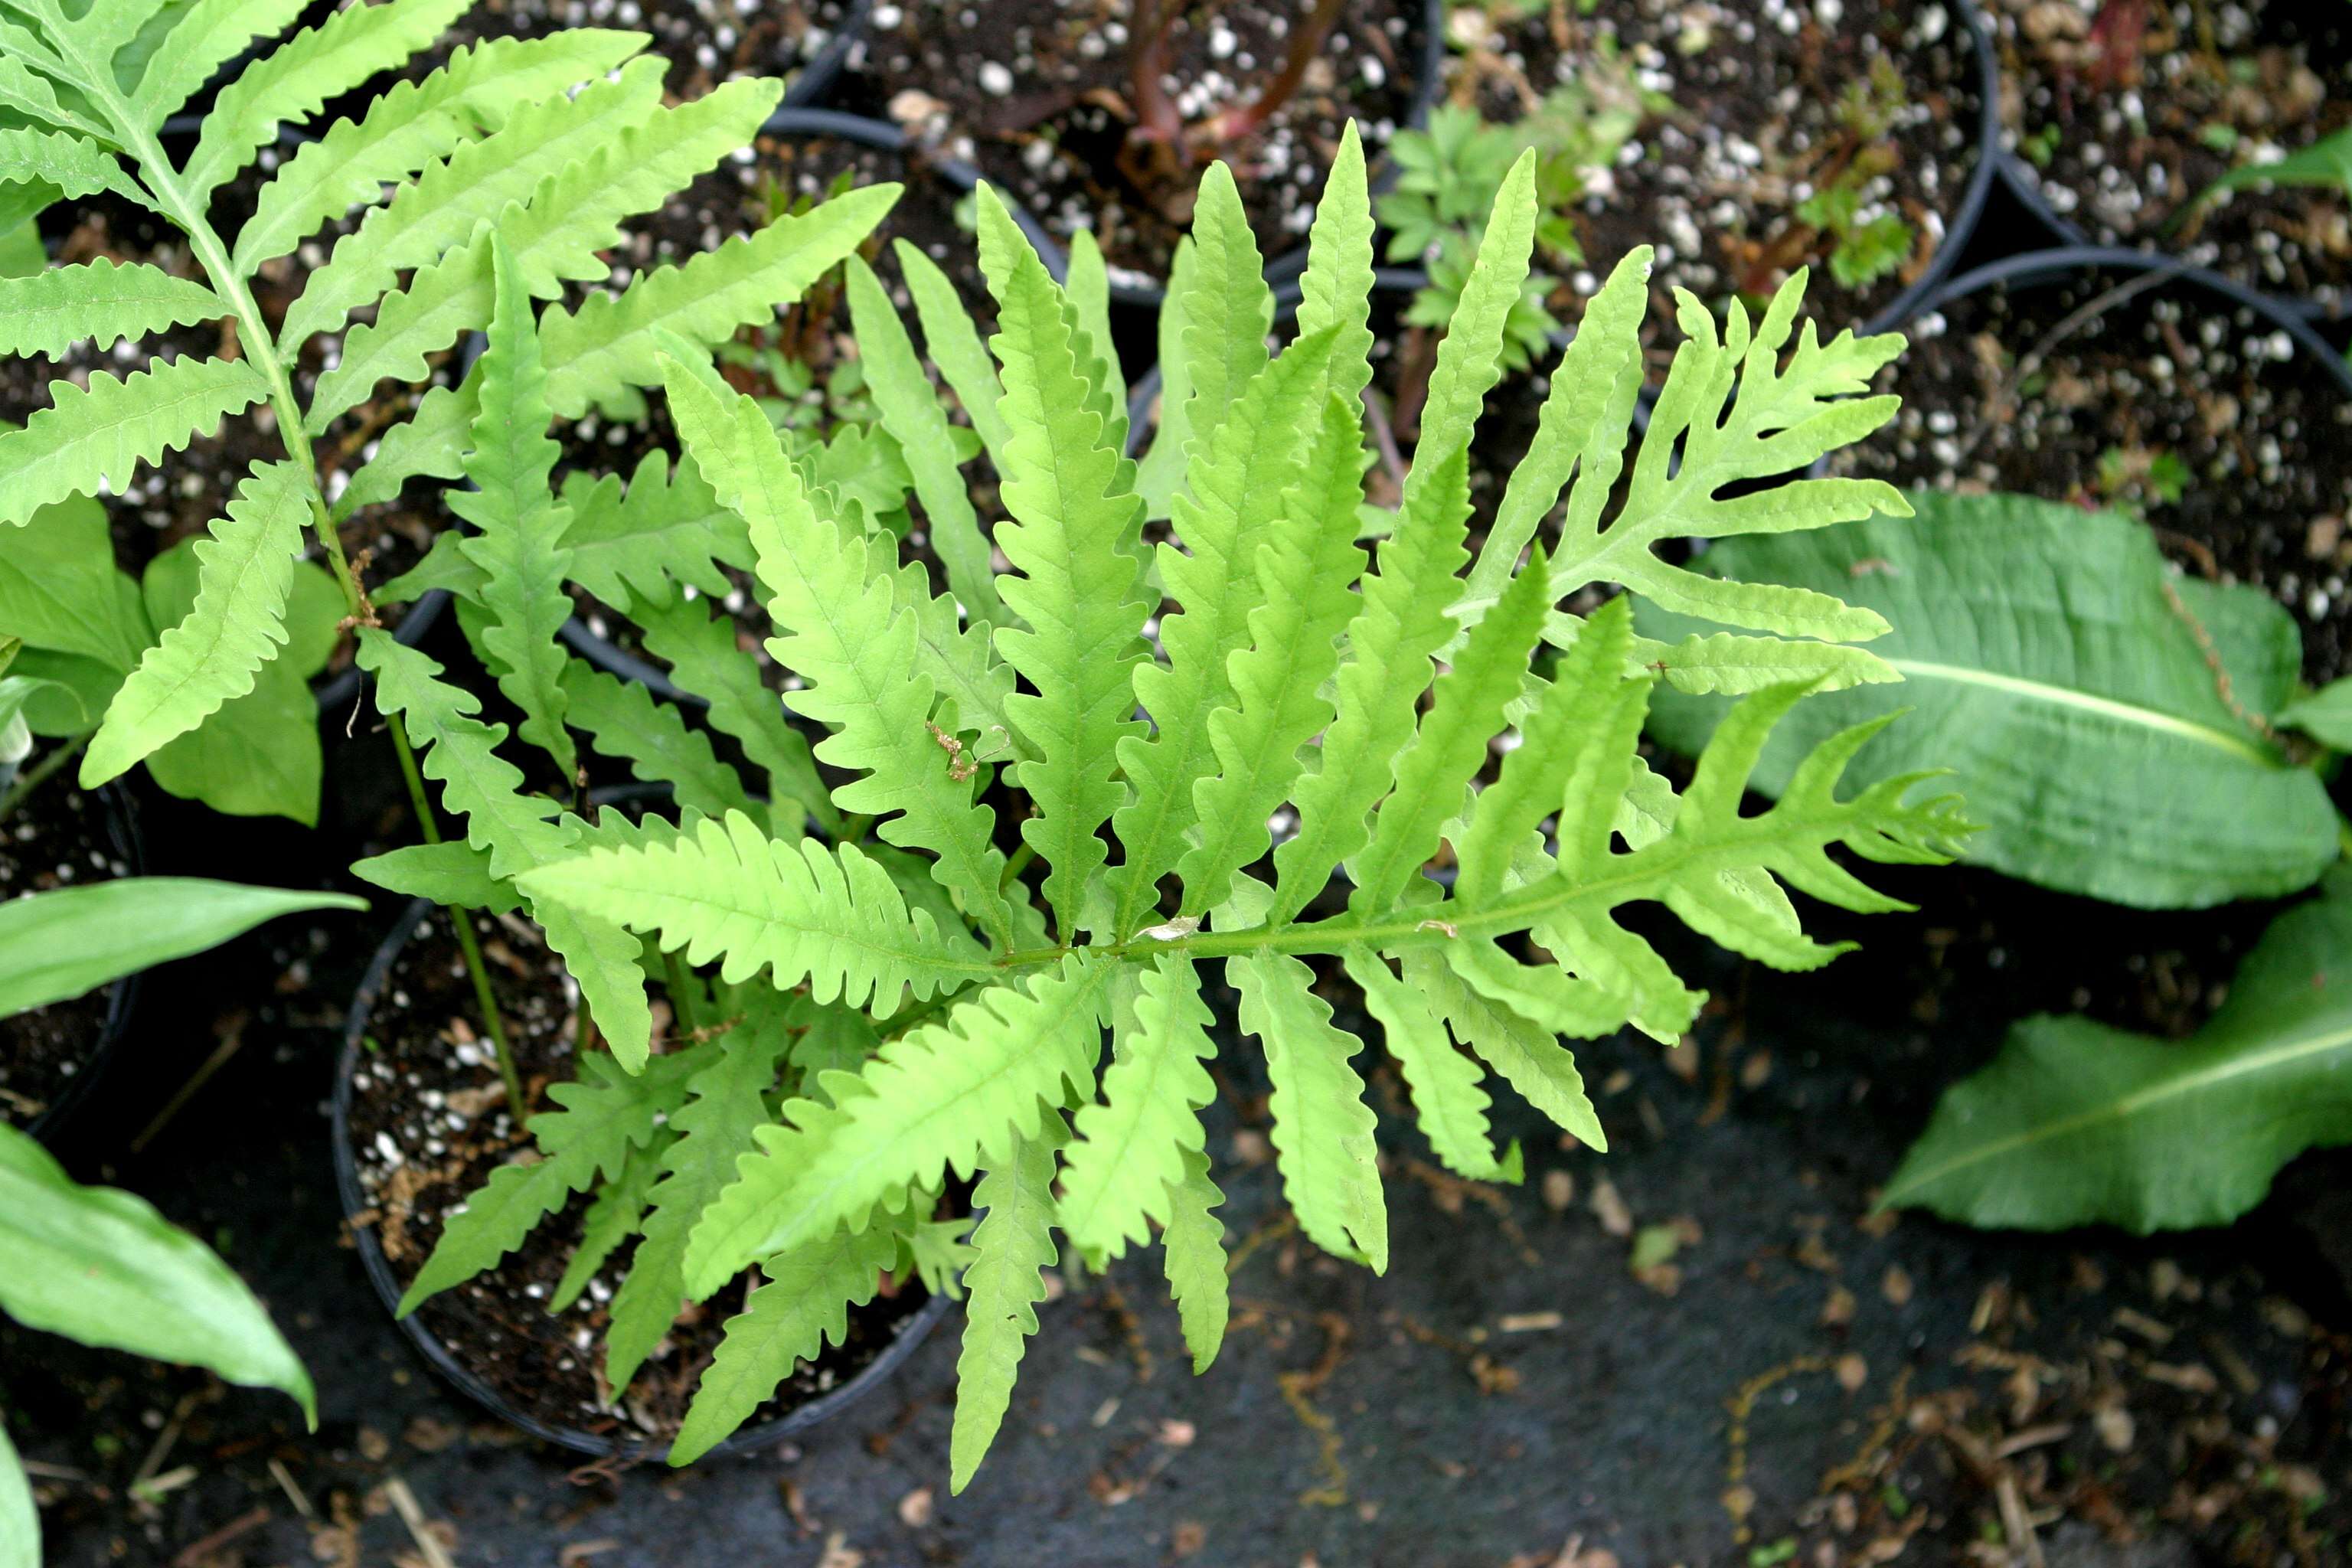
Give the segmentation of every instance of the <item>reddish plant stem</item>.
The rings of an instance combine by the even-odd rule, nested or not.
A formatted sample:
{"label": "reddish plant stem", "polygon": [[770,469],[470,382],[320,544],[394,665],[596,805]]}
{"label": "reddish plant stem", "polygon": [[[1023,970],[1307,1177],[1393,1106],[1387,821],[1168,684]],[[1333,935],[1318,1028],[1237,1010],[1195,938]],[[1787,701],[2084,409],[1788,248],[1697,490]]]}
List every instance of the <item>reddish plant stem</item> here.
{"label": "reddish plant stem", "polygon": [[1313,59],[1320,53],[1343,8],[1343,0],[1319,0],[1306,24],[1293,32],[1282,71],[1248,106],[1221,114],[1213,121],[1214,136],[1219,143],[1257,134],[1268,120],[1296,95]]}

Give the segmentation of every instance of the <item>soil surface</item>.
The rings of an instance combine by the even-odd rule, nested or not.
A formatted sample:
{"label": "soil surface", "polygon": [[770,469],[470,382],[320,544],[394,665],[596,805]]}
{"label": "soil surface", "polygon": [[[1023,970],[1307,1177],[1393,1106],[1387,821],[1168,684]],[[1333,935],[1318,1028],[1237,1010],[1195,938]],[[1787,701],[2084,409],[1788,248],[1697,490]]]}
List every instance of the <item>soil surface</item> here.
{"label": "soil surface", "polygon": [[[474,1194],[489,1174],[531,1147],[512,1120],[457,942],[443,915],[436,915],[395,961],[366,1037],[373,1044],[353,1078],[352,1144],[362,1187],[373,1206],[357,1223],[368,1224],[404,1289],[436,1245],[446,1215]],[[561,1320],[546,1306],[577,1247],[587,1194],[543,1224],[498,1268],[434,1298],[419,1309],[419,1321],[472,1373],[520,1411],[547,1425],[618,1442],[674,1436],[747,1280],[683,1311],[670,1336],[616,1402],[600,1374],[608,1303],[625,1273],[632,1245],[617,1250]],[[476,919],[524,1089],[544,1109],[546,1086],[572,1078],[577,1022],[571,988],[528,921]],[[886,1347],[924,1298],[919,1288],[892,1292],[850,1315],[847,1339],[796,1370],[751,1422],[772,1420],[851,1378]]]}
{"label": "soil surface", "polygon": [[[1186,231],[1202,163],[1220,155],[1232,165],[1262,252],[1270,260],[1304,244],[1328,164],[1348,118],[1358,120],[1368,157],[1375,157],[1412,110],[1423,44],[1420,0],[1363,0],[1345,5],[1296,94],[1255,132],[1188,157],[1135,134],[1145,111],[1135,100],[1130,59],[1138,6],[1119,0],[882,0],[834,96],[840,106],[899,122],[926,142],[970,163],[1064,241],[1082,227],[1093,230],[1118,282],[1149,287],[1164,279],[1176,240]],[[1306,6],[1176,5],[1166,30],[1161,88],[1188,128],[1249,103],[1281,72],[1291,37],[1308,14]]]}
{"label": "soil surface", "polygon": [[651,34],[650,50],[670,61],[664,89],[674,100],[696,99],[724,80],[745,77],[780,77],[789,82],[835,37],[858,8],[853,0],[586,0],[586,4],[558,4],[553,0],[484,0],[453,24],[443,44],[414,58],[404,75],[416,80],[441,66],[457,47],[487,38],[509,37],[533,38],[580,26],[636,30]]}
{"label": "soil surface", "polygon": [[2002,136],[2027,180],[2057,216],[2097,243],[2147,245],[2185,253],[2251,286],[2340,307],[2352,269],[2352,206],[2342,189],[2315,186],[2245,190],[2200,207],[2196,199],[2231,169],[2277,160],[2352,123],[2352,26],[2340,7],[2294,0],[2250,0],[2218,5],[2182,0],[1979,0],[1995,32],[2003,73]]}
{"label": "soil surface", "polygon": [[[1542,122],[1591,131],[1610,116],[1633,114],[1639,122],[1609,167],[1592,174],[1574,221],[1585,260],[1568,270],[1553,312],[1572,326],[1588,297],[1624,252],[1644,242],[1658,247],[1652,288],[1668,321],[1674,288],[1687,288],[1716,309],[1731,295],[1767,296],[1799,265],[1812,268],[1808,308],[1832,326],[1864,322],[1926,271],[1943,248],[1978,163],[1982,106],[1979,58],[1962,16],[1939,0],[1770,0],[1763,5],[1676,0],[1602,0],[1598,5],[1487,7],[1517,18],[1486,22],[1455,68],[1452,94],[1474,100],[1490,121],[1511,122],[1542,112]],[[1834,187],[1853,196],[1853,225],[1889,216],[1909,226],[1908,243],[1888,271],[1850,284],[1831,275],[1838,237],[1798,211],[1810,196]]]}
{"label": "soil surface", "polygon": [[[72,788],[70,778],[56,778],[33,792],[0,823],[0,903],[26,895],[111,879],[131,874],[131,868],[109,829],[107,810],[100,796]],[[103,1037],[116,986],[106,986],[82,996],[0,1018],[0,1122],[25,1127],[53,1107],[79,1074],[89,1067]]]}
{"label": "soil surface", "polygon": [[2336,377],[2256,313],[2188,285],[2164,282],[2122,298],[2123,277],[2090,272],[2051,285],[1979,289],[1910,323],[1911,349],[1882,375],[1905,405],[1886,430],[1836,459],[1841,471],[1877,475],[1901,483],[1995,489],[2126,510],[2146,518],[2169,557],[2202,577],[2258,584],[2294,614],[2303,629],[2305,677],[2317,685],[2352,668],[2352,609],[2344,590],[2352,558],[2352,405]]}

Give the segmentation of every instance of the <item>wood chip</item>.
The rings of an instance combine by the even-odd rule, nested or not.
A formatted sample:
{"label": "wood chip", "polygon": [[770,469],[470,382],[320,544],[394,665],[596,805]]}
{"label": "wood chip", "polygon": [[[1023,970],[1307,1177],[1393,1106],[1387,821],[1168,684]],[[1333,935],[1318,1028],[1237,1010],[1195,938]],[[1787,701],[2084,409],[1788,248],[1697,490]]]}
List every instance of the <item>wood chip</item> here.
{"label": "wood chip", "polygon": [[2135,1422],[2128,1410],[2118,1403],[2101,1407],[2092,1414],[2093,1427],[2102,1443],[2109,1451],[2119,1454],[2129,1452],[2133,1447],[2136,1435]]}
{"label": "wood chip", "polygon": [[1820,1325],[1826,1327],[1842,1327],[1851,1324],[1854,1318],[1857,1307],[1857,1300],[1853,1291],[1843,1285],[1833,1285],[1825,1300],[1819,1318]]}
{"label": "wood chip", "polygon": [[1564,1325],[1563,1314],[1556,1310],[1503,1315],[1498,1321],[1498,1331],[1505,1333],[1515,1333],[1557,1330]]}
{"label": "wood chip", "polygon": [[1883,1297],[1891,1304],[1899,1308],[1905,1306],[1912,1300],[1915,1290],[1913,1279],[1900,1265],[1888,1267],[1883,1277],[1881,1286]]}
{"label": "wood chip", "polygon": [[2190,1394],[2210,1394],[2219,1391],[2221,1381],[2211,1370],[2200,1363],[2149,1363],[2142,1371],[2149,1379]]}
{"label": "wood chip", "polygon": [[1849,1352],[1839,1357],[1834,1363],[1833,1372],[1836,1381],[1849,1394],[1858,1392],[1868,1380],[1867,1362],[1858,1353]]}
{"label": "wood chip", "polygon": [[920,1529],[929,1524],[934,1515],[935,1495],[930,1488],[923,1487],[908,1491],[897,1503],[897,1513],[901,1523],[911,1529]]}
{"label": "wood chip", "polygon": [[1542,1202],[1554,1213],[1564,1213],[1573,1203],[1576,1184],[1573,1175],[1566,1170],[1556,1169],[1544,1173],[1540,1191]]}
{"label": "wood chip", "polygon": [[1634,1227],[1633,1215],[1612,1181],[1604,1179],[1596,1184],[1590,1201],[1590,1208],[1607,1235],[1622,1239],[1632,1237]]}

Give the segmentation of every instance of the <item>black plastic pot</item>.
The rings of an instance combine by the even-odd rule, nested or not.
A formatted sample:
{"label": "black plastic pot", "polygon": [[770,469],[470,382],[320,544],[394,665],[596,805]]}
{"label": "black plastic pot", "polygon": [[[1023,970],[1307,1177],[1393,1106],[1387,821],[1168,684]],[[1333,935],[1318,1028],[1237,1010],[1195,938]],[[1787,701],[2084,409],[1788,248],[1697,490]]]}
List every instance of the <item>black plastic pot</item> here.
{"label": "black plastic pot", "polygon": [[[351,1131],[352,1080],[369,1026],[397,956],[424,924],[443,912],[428,899],[410,901],[373,956],[349,1009],[331,1104],[332,1154],[345,1224],[367,1276],[388,1312],[395,1312],[403,1291],[371,1228],[355,1219],[369,1205],[359,1180]],[[892,1342],[846,1383],[771,1422],[742,1429],[711,1448],[713,1455],[744,1455],[764,1449],[819,1425],[879,1386],[911,1355],[950,1308],[947,1296],[932,1296],[904,1321]],[[657,1443],[601,1436],[572,1427],[552,1426],[516,1409],[467,1366],[414,1313],[394,1321],[432,1369],[465,1395],[503,1421],[541,1440],[583,1454],[630,1458],[657,1458],[664,1448]],[[599,799],[641,798],[646,792],[639,789],[600,793]]]}
{"label": "black plastic pot", "polygon": [[[817,109],[785,109],[778,110],[762,127],[762,136],[794,139],[832,138],[918,160],[960,191],[970,194],[979,184],[978,171],[960,161],[930,156],[898,125],[840,111]],[[702,700],[677,688],[658,667],[621,648],[594,632],[581,616],[574,616],[561,628],[563,640],[572,650],[598,668],[622,679],[642,684],[665,700],[701,707]],[[1034,216],[1023,210],[1011,213],[1057,281],[1066,277],[1067,255]]]}
{"label": "black plastic pot", "polygon": [[[1403,128],[1422,129],[1444,90],[1446,60],[1445,26],[1448,6],[1444,0],[1426,0],[1417,75]],[[1156,311],[1165,300],[1165,281],[1144,283],[1125,282],[1114,274],[1109,283],[1109,296],[1115,303]],[[1267,280],[1277,287],[1299,278],[1308,263],[1308,247],[1303,244],[1271,258],[1264,268]],[[1375,195],[1387,187],[1396,176],[1394,165],[1383,157],[1376,160],[1370,171],[1370,186]]]}
{"label": "black plastic pot", "polygon": [[[135,972],[112,983],[107,989],[108,1005],[98,1038],[82,1065],[54,1100],[24,1129],[36,1141],[47,1142],[58,1136],[90,1099],[126,1040],[140,993],[142,975]],[[126,876],[144,876],[146,863],[135,802],[129,791],[110,783],[93,793],[105,816],[106,837],[116,857],[127,867]]]}
{"label": "black plastic pot", "polygon": [[[2031,165],[2022,155],[2006,145],[1997,111],[1990,126],[2000,184],[2045,233],[2052,243],[2048,247],[2027,254],[2055,254],[2065,250],[2105,254],[2126,252],[2163,264],[2179,258],[2153,243],[2144,247],[2103,246],[2095,242],[2084,229],[2056,211],[2044,195]],[[2196,273],[2268,301],[2268,313],[2309,321],[2331,319],[2339,310],[2322,300],[2271,293],[2240,283],[2213,269],[2196,268]],[[1989,23],[1984,35],[1989,51],[1992,48]],[[1963,0],[1973,8],[1977,0]]]}
{"label": "black plastic pot", "polygon": [[1979,225],[1992,192],[2001,162],[2000,140],[2000,74],[1989,23],[1974,0],[1943,0],[1949,11],[1970,30],[1979,63],[1977,157],[1959,205],[1953,215],[1943,239],[1922,275],[1857,330],[1860,336],[1883,331],[1909,318],[1954,270]]}

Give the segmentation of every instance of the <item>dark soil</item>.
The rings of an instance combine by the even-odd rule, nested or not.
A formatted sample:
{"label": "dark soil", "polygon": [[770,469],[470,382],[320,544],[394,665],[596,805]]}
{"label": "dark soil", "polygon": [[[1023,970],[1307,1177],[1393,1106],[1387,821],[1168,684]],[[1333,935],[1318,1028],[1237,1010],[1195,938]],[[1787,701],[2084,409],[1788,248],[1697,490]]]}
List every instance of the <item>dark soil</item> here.
{"label": "dark soil", "polygon": [[444,64],[457,47],[505,36],[536,38],[577,26],[640,30],[652,36],[651,50],[671,62],[663,85],[673,100],[698,98],[723,80],[747,77],[780,77],[790,82],[835,37],[856,9],[852,0],[591,0],[583,4],[558,4],[553,0],[485,0],[455,22],[441,46],[415,57],[404,75],[416,80]]}
{"label": "dark soil", "polygon": [[[55,779],[33,792],[0,823],[0,900],[127,876],[132,869],[110,831],[101,797],[72,788],[69,779]],[[116,987],[109,986],[82,996],[0,1018],[0,1122],[23,1128],[54,1106],[74,1079],[89,1066],[102,1038]]]}
{"label": "dark soil", "polygon": [[[1981,289],[1911,322],[1912,347],[1883,376],[1904,397],[1904,410],[1885,432],[1836,458],[1842,471],[1884,476],[1899,483],[2010,490],[2143,515],[2170,558],[2201,577],[2257,584],[2292,611],[2303,628],[2305,677],[2317,685],[2352,668],[2352,608],[2344,593],[2352,548],[2344,522],[2352,512],[2352,404],[2327,369],[2299,351],[2290,336],[2248,310],[2187,285],[2165,284],[2110,304],[2060,340],[2048,342],[2067,319],[2124,281],[2109,273],[2084,273],[2051,285]],[[2020,362],[2047,342],[2037,364],[2018,380]]]}
{"label": "dark soil", "polygon": [[[1767,296],[1800,264],[1812,268],[1807,308],[1832,328],[1872,319],[1932,265],[1958,214],[1978,160],[1981,102],[1979,58],[1963,17],[1939,0],[1768,0],[1767,5],[1606,0],[1597,5],[1527,6],[1460,59],[1454,89],[1498,123],[1520,121],[1559,88],[1580,89],[1602,111],[1637,102],[1645,90],[1672,100],[1671,111],[1649,111],[1610,170],[1600,171],[1575,218],[1585,261],[1561,291],[1554,311],[1570,324],[1618,258],[1643,242],[1658,247],[1652,283],[1661,322],[1672,321],[1672,289],[1686,288],[1717,309],[1730,295]],[[1837,282],[1827,265],[1837,240],[1796,214],[1808,195],[1841,180],[1860,181],[1858,218],[1891,213],[1911,226],[1911,251],[1892,273],[1854,288]],[[1840,111],[1849,94],[1876,92],[1892,130],[1859,129]]]}
{"label": "dark soil", "polygon": [[[353,1078],[351,1131],[361,1181],[373,1205],[354,1223],[369,1225],[404,1288],[437,1243],[445,1216],[528,1145],[507,1111],[492,1050],[478,1031],[478,1012],[446,914],[437,914],[395,962],[368,1029],[373,1048]],[[601,1375],[605,1306],[625,1272],[629,1247],[615,1253],[563,1321],[551,1317],[545,1305],[576,1247],[585,1195],[543,1225],[496,1269],[434,1298],[418,1310],[421,1323],[470,1371],[515,1408],[546,1425],[614,1439],[673,1436],[747,1281],[688,1309],[614,1410]],[[545,1086],[567,1079],[576,1030],[569,987],[528,922],[477,919],[524,1089],[543,1105]],[[796,1370],[753,1422],[773,1419],[847,1381],[879,1353],[925,1298],[910,1288],[850,1314],[848,1340]]]}
{"label": "dark soil", "polygon": [[[899,122],[923,141],[971,163],[1061,239],[1090,227],[1119,282],[1148,286],[1164,279],[1176,241],[1189,227],[1199,165],[1160,157],[1131,133],[1139,120],[1129,79],[1131,3],[1118,0],[882,0],[836,95],[845,107]],[[1360,0],[1345,7],[1297,92],[1255,135],[1214,150],[1233,166],[1261,249],[1269,260],[1304,244],[1325,173],[1347,119],[1358,120],[1368,156],[1374,158],[1411,111],[1421,50],[1423,9],[1417,0]],[[1165,89],[1188,126],[1246,103],[1281,70],[1288,35],[1306,16],[1303,6],[1181,5],[1167,34]]]}
{"label": "dark soil", "polygon": [[[252,466],[286,457],[266,402],[226,420],[156,466],[142,468],[126,495],[106,497],[120,566],[136,577],[152,558],[182,541],[207,531]],[[85,385],[92,369],[125,377],[150,363],[189,354],[217,358],[239,352],[234,321],[226,318],[130,341],[101,353],[85,340],[55,363],[39,358],[0,360],[0,420],[18,424],[49,403],[48,383],[60,375]],[[54,237],[58,261],[77,264],[102,255],[120,264],[142,260],[183,277],[202,279],[203,273],[184,239],[160,218],[111,197],[79,205],[71,228]],[[440,525],[436,508],[416,497],[356,515],[343,523],[340,535],[347,557],[374,584],[397,575],[420,560]],[[415,409],[425,388],[386,386],[375,397],[345,416],[315,445],[322,463],[349,472],[360,466],[368,443]],[[265,264],[254,283],[257,303],[274,324],[298,294],[308,266],[323,258],[337,231],[331,229],[297,254]],[[250,211],[254,188],[277,159],[268,152],[258,166],[221,193],[213,217],[228,236]],[[306,402],[324,364],[323,338],[306,347],[293,371],[297,397]],[[442,355],[434,380],[445,381],[456,368],[454,353]],[[349,639],[336,648],[327,674],[349,663]],[[311,540],[305,557],[325,566],[323,554]]]}
{"label": "dark soil", "polygon": [[2004,75],[2003,137],[2029,182],[2059,217],[2095,241],[2179,249],[2250,286],[2339,305],[2352,269],[2352,206],[2340,188],[2248,189],[2196,211],[2196,198],[2231,169],[2294,153],[2352,122],[2352,37],[2342,7],[2294,0],[2247,0],[2221,6],[2193,0],[2110,0],[2110,4],[1981,0],[1995,33]]}

